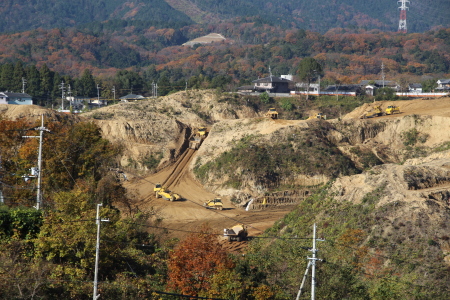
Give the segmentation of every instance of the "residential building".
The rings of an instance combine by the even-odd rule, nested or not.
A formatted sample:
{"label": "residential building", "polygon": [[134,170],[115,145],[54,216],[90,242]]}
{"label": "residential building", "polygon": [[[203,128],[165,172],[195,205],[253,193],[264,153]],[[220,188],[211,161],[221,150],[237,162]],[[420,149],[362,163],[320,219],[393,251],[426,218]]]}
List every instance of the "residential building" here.
{"label": "residential building", "polygon": [[25,93],[20,93],[4,92],[0,92],[0,104],[5,104],[26,105],[31,105],[33,104],[32,97],[29,95]]}
{"label": "residential building", "polygon": [[273,93],[289,93],[290,91],[290,87],[293,83],[292,81],[285,78],[279,77],[278,77],[271,75],[271,76],[264,78],[258,79],[251,82],[253,82],[255,91]]}
{"label": "residential building", "polygon": [[434,90],[439,91],[446,91],[450,90],[450,79],[439,79],[437,82],[438,87]]}
{"label": "residential building", "polygon": [[423,89],[422,91],[422,84],[420,83],[413,83],[408,85],[408,92],[413,93],[422,93]]}

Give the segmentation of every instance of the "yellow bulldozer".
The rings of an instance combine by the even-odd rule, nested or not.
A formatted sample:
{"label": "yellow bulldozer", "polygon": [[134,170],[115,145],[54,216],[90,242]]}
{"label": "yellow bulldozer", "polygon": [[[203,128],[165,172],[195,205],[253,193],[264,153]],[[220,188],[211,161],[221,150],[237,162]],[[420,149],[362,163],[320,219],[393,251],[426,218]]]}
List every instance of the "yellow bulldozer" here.
{"label": "yellow bulldozer", "polygon": [[266,117],[273,119],[278,119],[278,113],[275,108],[269,108],[268,112],[265,114],[265,118]]}
{"label": "yellow bulldozer", "polygon": [[400,110],[398,106],[391,105],[386,108],[385,113],[387,115],[392,115],[396,113],[400,113]]}
{"label": "yellow bulldozer", "polygon": [[189,140],[189,148],[192,149],[197,150],[200,146],[201,144],[208,134],[208,131],[206,127],[199,127]]}
{"label": "yellow bulldozer", "polygon": [[326,115],[324,115],[324,114],[320,112],[321,113],[319,113],[316,115],[309,116],[307,120],[314,119],[321,119],[326,120]]}
{"label": "yellow bulldozer", "polygon": [[221,198],[215,198],[212,200],[208,200],[208,201],[204,203],[204,205],[206,208],[210,208],[220,210],[224,209],[223,208],[223,204],[221,200]]}

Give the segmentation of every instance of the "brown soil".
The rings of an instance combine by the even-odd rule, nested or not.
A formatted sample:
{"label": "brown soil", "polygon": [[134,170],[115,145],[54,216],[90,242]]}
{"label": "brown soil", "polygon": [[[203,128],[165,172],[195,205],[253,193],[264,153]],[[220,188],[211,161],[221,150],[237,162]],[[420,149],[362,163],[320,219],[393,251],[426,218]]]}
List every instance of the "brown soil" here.
{"label": "brown soil", "polygon": [[399,106],[400,110],[400,114],[396,114],[388,116],[376,117],[379,118],[389,118],[415,114],[419,115],[442,116],[446,117],[450,116],[450,97],[437,98],[439,99],[425,100],[420,99],[418,100],[411,100],[389,101],[378,101],[372,104],[365,104],[348,114],[343,117],[343,119],[350,119],[359,118],[371,109],[375,105],[381,105],[383,111],[390,105],[394,105]]}
{"label": "brown soil", "polygon": [[[226,197],[222,196],[225,210],[220,211],[204,208],[203,203],[207,200],[212,199],[218,195],[208,191],[198,182],[194,179],[191,172],[194,163],[199,155],[204,159],[210,159],[228,149],[233,141],[247,134],[257,133],[262,134],[269,134],[282,127],[295,126],[306,126],[307,121],[275,120],[260,120],[249,112],[241,112],[246,115],[240,116],[238,120],[232,120],[221,112],[215,111],[213,115],[216,123],[213,128],[211,136],[206,139],[201,148],[179,164],[174,163],[155,174],[144,177],[134,176],[127,174],[131,179],[124,184],[129,191],[137,196],[134,204],[142,211],[155,210],[158,219],[163,219],[160,226],[173,229],[169,234],[174,237],[182,238],[192,231],[198,231],[200,226],[207,222],[218,235],[222,234],[224,228],[230,227],[238,223],[243,223],[249,226],[249,236],[255,236],[268,228],[290,211],[294,207],[285,206],[275,210],[255,211],[246,211],[242,208],[238,208]],[[125,141],[128,149],[135,149],[140,146],[152,147],[179,148],[165,141],[163,144],[145,140],[146,134],[151,130],[153,136],[172,138],[184,129],[177,128],[178,124],[172,121],[163,122],[158,119],[151,123],[148,116],[142,117],[143,122],[136,124],[140,119],[137,114],[133,117],[127,116],[121,124],[117,116],[110,120],[98,120],[97,122],[108,139],[114,140],[114,136],[120,140]],[[401,118],[407,115],[425,115],[445,117],[450,116],[450,97],[428,100],[386,101],[377,102],[384,109],[389,105],[396,105],[400,107],[401,113],[390,116],[377,117],[369,120],[382,120],[388,118]],[[11,119],[18,117],[30,117],[36,119],[46,110],[49,115],[49,110],[34,106],[6,106],[0,106],[0,114]],[[162,183],[171,175],[170,189],[178,193],[187,200],[176,202],[170,202],[160,198],[156,199],[153,190],[155,183]],[[177,105],[184,99],[176,93],[170,101],[171,105],[182,112],[178,116],[187,124],[195,124],[199,122],[189,110]],[[365,104],[342,118],[347,119],[357,119],[371,108],[374,104]],[[96,111],[97,113],[104,112],[114,112],[115,106],[110,106]],[[202,97],[199,103],[208,108],[210,102],[209,98]],[[223,241],[232,249],[239,249],[238,242],[230,243]],[[141,129],[142,137],[136,135],[135,127]],[[218,190],[215,186],[208,186],[209,191]],[[125,107],[123,103],[119,110],[123,112]],[[159,129],[158,126],[165,126],[166,130]],[[171,128],[166,125],[174,123]],[[151,127],[147,129],[146,122]],[[157,134],[164,131],[164,135]],[[434,135],[441,134],[434,131]]]}
{"label": "brown soil", "polygon": [[[218,235],[223,234],[223,229],[230,227],[238,223],[247,224],[250,237],[261,233],[266,229],[273,225],[275,221],[281,218],[293,208],[291,207],[283,207],[277,210],[263,211],[246,211],[242,208],[238,208],[233,205],[229,199],[222,197],[222,201],[224,205],[224,210],[207,209],[203,206],[204,202],[218,196],[205,190],[201,184],[196,181],[188,171],[188,162],[198,153],[195,151],[190,159],[186,160],[179,165],[175,164],[155,174],[145,177],[137,177],[125,183],[125,187],[139,196],[139,200],[135,203],[141,211],[148,211],[152,209],[157,212],[157,218],[161,218],[162,221],[159,226],[172,229],[170,235],[178,238],[182,238],[189,234],[190,231],[198,232],[201,225],[206,222]],[[169,176],[172,178],[176,177],[169,189],[180,194],[185,200],[171,202],[160,198],[156,198],[154,194],[153,189],[156,183],[164,182]],[[223,238],[223,242],[233,249],[240,249],[237,242],[229,243]],[[182,164],[185,168],[179,168]],[[175,167],[177,169],[172,175]]]}

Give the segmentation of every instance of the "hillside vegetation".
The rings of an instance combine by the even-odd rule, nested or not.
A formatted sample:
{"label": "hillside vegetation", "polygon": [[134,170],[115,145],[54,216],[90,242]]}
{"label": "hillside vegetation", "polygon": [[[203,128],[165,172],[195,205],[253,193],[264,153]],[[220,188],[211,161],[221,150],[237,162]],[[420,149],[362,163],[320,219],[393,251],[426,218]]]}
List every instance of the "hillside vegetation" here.
{"label": "hillside vegetation", "polygon": [[[150,24],[154,25],[163,23],[170,24],[176,29],[192,22],[211,24],[247,17],[258,16],[259,22],[290,28],[300,28],[323,32],[335,27],[357,27],[371,29],[375,28],[384,30],[397,31],[399,15],[397,10],[398,4],[389,0],[363,2],[354,0],[336,1],[329,0],[317,1],[302,1],[286,0],[282,1],[256,0],[241,1],[227,0],[218,2],[206,0],[171,0],[165,1],[161,0],[153,1],[148,0],[128,1],[121,0],[72,2],[67,0],[59,1],[21,1],[7,1],[1,6],[0,11],[4,17],[0,22],[0,32],[22,31],[39,28],[71,27],[94,22],[100,23],[110,20],[117,20],[138,21],[136,25]],[[449,6],[448,2],[444,0],[431,1],[409,2],[408,28],[410,32],[422,32],[437,26],[448,26],[450,18],[448,10]]]}

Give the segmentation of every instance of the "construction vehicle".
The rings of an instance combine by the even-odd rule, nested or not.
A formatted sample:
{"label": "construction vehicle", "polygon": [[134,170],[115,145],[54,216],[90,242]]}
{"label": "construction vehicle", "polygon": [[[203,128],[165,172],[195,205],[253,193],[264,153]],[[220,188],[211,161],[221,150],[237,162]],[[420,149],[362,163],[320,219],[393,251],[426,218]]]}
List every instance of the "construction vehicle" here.
{"label": "construction vehicle", "polygon": [[391,105],[387,107],[385,111],[386,115],[393,115],[395,113],[400,113],[400,110],[398,106]]}
{"label": "construction vehicle", "polygon": [[157,183],[154,188],[154,191],[157,198],[158,196],[158,192],[163,188],[161,184],[159,183]]}
{"label": "construction vehicle", "polygon": [[221,210],[223,209],[223,205],[221,199],[222,198],[216,198],[212,200],[209,200],[203,204],[207,208],[211,208],[219,210]]}
{"label": "construction vehicle", "polygon": [[189,140],[189,148],[192,149],[197,150],[200,146],[203,141],[206,137],[208,133],[207,128],[205,127],[199,127]]}
{"label": "construction vehicle", "polygon": [[160,198],[161,197],[166,200],[170,201],[181,200],[182,198],[179,194],[175,193],[172,193],[171,191],[164,189],[166,188],[161,187],[156,193],[156,198]]}
{"label": "construction vehicle", "polygon": [[224,236],[227,237],[230,242],[235,240],[239,242],[240,242],[246,239],[248,235],[248,233],[246,227],[242,224],[238,224],[229,229],[225,228],[224,231]]}
{"label": "construction vehicle", "polygon": [[268,117],[272,119],[278,119],[278,113],[275,108],[269,108],[268,112],[265,115],[265,117]]}
{"label": "construction vehicle", "polygon": [[314,119],[321,119],[326,120],[326,115],[323,114],[323,113],[319,113],[316,115],[309,116],[307,120]]}
{"label": "construction vehicle", "polygon": [[379,106],[374,106],[371,110],[361,117],[362,118],[370,118],[380,116],[384,115],[383,114],[383,112],[381,108],[381,105],[377,105]]}

